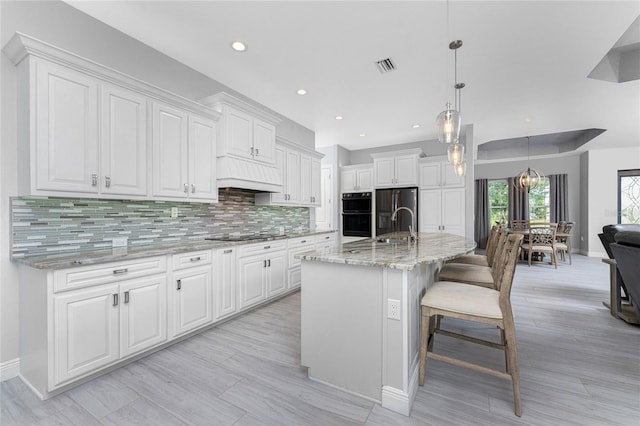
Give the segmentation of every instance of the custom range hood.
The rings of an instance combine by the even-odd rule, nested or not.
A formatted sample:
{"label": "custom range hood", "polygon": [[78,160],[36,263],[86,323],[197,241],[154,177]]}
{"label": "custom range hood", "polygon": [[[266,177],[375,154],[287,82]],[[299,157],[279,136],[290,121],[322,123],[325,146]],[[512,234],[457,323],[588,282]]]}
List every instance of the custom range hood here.
{"label": "custom range hood", "polygon": [[221,113],[217,135],[217,182],[219,188],[228,187],[239,188],[267,192],[283,192],[283,178],[276,166],[275,137],[275,127],[281,120],[272,114],[224,92],[201,99],[202,103]]}

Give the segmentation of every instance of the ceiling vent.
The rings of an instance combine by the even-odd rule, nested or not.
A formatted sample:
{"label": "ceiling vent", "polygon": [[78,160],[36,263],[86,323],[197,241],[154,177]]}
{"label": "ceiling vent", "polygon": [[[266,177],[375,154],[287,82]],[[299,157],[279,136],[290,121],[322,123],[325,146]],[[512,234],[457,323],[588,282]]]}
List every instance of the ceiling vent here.
{"label": "ceiling vent", "polygon": [[394,63],[391,58],[385,58],[387,59],[383,59],[376,62],[376,65],[380,73],[385,73],[390,72],[396,69],[396,67]]}

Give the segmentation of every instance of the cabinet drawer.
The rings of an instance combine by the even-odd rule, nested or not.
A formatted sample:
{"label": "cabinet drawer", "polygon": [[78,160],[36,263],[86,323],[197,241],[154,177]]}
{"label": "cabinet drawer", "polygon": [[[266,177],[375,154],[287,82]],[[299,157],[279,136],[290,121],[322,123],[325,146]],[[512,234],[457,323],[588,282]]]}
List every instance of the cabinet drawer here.
{"label": "cabinet drawer", "polygon": [[58,270],[54,272],[54,292],[58,292],[101,284],[109,283],[142,276],[165,272],[167,268],[166,261],[166,256],[154,257],[111,263]]}
{"label": "cabinet drawer", "polygon": [[330,247],[336,244],[336,236],[335,232],[330,234],[319,235],[314,238],[314,240],[317,248],[323,247]]}
{"label": "cabinet drawer", "polygon": [[206,251],[201,251],[178,254],[172,255],[172,264],[173,270],[178,270],[196,266],[204,265],[212,263],[212,250],[204,250]]}
{"label": "cabinet drawer", "polygon": [[305,243],[298,242],[297,244],[290,241],[288,252],[289,259],[289,263],[288,265],[290,269],[300,267],[301,261],[300,259],[296,259],[295,255],[306,252],[315,250],[315,245],[313,239],[307,238],[309,239],[303,239]]}
{"label": "cabinet drawer", "polygon": [[273,251],[280,250],[284,250],[288,247],[285,239],[280,241],[270,241],[256,244],[252,244],[240,247],[238,251],[240,257],[244,257],[248,256],[257,255],[264,253],[269,253]]}

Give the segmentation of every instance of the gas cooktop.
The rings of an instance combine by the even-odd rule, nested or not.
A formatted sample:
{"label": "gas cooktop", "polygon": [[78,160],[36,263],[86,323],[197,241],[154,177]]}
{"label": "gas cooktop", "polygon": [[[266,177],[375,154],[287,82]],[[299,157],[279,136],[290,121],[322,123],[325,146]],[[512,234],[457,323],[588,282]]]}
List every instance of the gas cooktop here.
{"label": "gas cooktop", "polygon": [[213,236],[205,237],[205,240],[216,241],[245,241],[258,240],[267,241],[272,240],[277,237],[273,235],[263,234],[252,234],[250,235],[235,235]]}

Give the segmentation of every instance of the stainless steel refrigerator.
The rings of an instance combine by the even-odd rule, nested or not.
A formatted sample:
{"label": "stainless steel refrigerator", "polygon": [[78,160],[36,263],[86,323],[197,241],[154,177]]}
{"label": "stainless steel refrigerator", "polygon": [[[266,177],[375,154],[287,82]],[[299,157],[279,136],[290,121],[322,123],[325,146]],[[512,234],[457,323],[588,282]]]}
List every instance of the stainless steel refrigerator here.
{"label": "stainless steel refrigerator", "polygon": [[376,227],[376,236],[392,232],[407,231],[412,224],[412,217],[410,212],[405,209],[398,211],[396,221],[391,220],[393,212],[400,207],[405,207],[412,211],[415,218],[415,227],[414,232],[418,232],[418,188],[414,187],[410,188],[377,189],[375,195]]}

